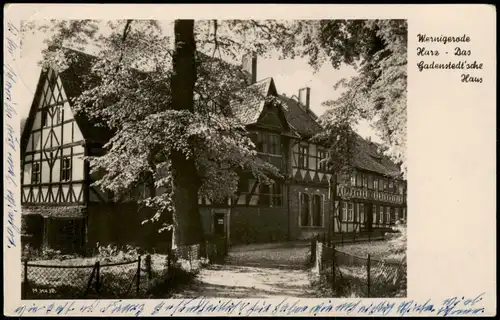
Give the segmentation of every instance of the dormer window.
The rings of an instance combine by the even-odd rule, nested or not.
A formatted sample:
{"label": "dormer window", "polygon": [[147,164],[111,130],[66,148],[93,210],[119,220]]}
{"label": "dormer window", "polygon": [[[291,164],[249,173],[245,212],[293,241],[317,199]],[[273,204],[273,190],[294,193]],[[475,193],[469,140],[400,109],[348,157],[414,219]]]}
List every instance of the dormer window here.
{"label": "dormer window", "polygon": [[258,134],[257,151],[262,153],[280,155],[281,153],[281,142],[280,135],[278,134],[267,132],[259,132]]}

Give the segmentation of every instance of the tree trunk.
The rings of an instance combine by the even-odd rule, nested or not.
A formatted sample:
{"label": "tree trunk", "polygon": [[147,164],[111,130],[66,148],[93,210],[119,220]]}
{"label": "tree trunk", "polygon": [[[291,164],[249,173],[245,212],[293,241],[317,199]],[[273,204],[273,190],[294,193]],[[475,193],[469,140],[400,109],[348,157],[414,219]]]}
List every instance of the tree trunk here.
{"label": "tree trunk", "polygon": [[[173,207],[174,205],[173,223],[174,227],[173,238],[174,244],[179,245],[189,245],[202,243],[203,239],[203,232],[199,210],[198,201],[198,191],[200,186],[200,182],[198,177],[194,159],[191,157],[187,159],[184,153],[177,151],[173,151],[170,157],[172,167]],[[194,112],[194,107],[193,92],[196,80],[195,56],[196,48],[194,36],[194,20],[176,20],[174,25],[175,39],[175,50],[173,56],[173,70],[174,72],[171,83],[172,101],[172,108],[175,110],[185,110],[190,112]]]}

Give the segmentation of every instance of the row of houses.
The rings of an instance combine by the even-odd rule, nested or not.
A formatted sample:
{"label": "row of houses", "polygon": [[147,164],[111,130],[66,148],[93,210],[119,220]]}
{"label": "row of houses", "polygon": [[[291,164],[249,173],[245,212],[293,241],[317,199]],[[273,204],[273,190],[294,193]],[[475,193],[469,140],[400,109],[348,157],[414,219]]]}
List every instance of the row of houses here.
{"label": "row of houses", "polygon": [[[237,195],[222,203],[212,203],[207,199],[199,199],[204,230],[207,235],[226,235],[231,244],[306,239],[323,232],[363,232],[386,228],[399,219],[406,219],[406,184],[397,165],[379,153],[377,145],[357,135],[353,156],[354,170],[349,184],[335,180],[322,161],[327,155],[327,147],[310,142],[311,138],[322,129],[310,105],[311,89],[307,88],[300,89],[297,96],[288,97],[279,93],[273,77],[257,81],[257,57],[247,54],[242,63],[249,77],[250,85],[242,90],[258,90],[260,99],[244,102],[235,107],[235,113],[245,125],[255,144],[260,157],[279,168],[284,178],[276,180],[272,185],[260,184],[250,172],[241,173]],[[89,165],[82,156],[103,154],[103,145],[111,138],[111,132],[97,125],[81,114],[74,113],[71,99],[82,93],[82,78],[89,73],[93,57],[81,52],[70,50],[76,57],[67,69],[59,73],[52,69],[41,72],[31,108],[22,133],[22,191],[23,233],[28,241],[34,244],[75,251],[101,244],[138,244],[159,249],[171,240],[167,234],[158,233],[156,225],[140,223],[151,214],[146,210],[140,210],[136,202],[116,203],[107,194],[90,185],[99,177],[91,175]],[[331,192],[334,182],[337,186],[336,206]],[[282,104],[267,103],[269,97],[276,97]]]}

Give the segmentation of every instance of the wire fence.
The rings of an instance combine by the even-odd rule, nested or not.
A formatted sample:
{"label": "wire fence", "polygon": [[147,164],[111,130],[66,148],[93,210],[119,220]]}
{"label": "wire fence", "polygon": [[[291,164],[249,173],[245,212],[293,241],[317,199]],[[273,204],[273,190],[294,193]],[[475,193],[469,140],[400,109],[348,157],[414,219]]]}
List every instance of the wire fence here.
{"label": "wire fence", "polygon": [[187,277],[201,269],[204,263],[212,263],[224,258],[227,253],[226,239],[221,239],[217,241],[209,241],[203,245],[199,244],[179,247],[162,256],[154,255],[144,255],[128,261],[112,262],[86,260],[89,262],[69,265],[54,259],[47,261],[34,261],[24,260],[21,269],[22,279],[22,299],[108,299],[147,298],[164,295],[177,282],[183,281],[183,276]]}
{"label": "wire fence", "polygon": [[314,264],[315,269],[320,275],[322,280],[329,284],[335,296],[351,296],[353,295],[361,297],[393,297],[406,290],[406,263],[402,262],[391,262],[373,259],[369,254],[365,257],[361,257],[337,250],[335,242],[322,242],[320,237],[311,241],[311,260]]}
{"label": "wire fence", "polygon": [[[146,275],[152,272],[147,267],[140,257],[137,260],[114,263],[102,263],[98,261],[90,265],[76,265],[38,264],[35,262],[23,261],[22,276],[22,291],[23,299],[66,299],[115,298],[126,298],[139,297],[142,289],[144,293],[147,289],[147,280]],[[150,259],[150,256],[146,256],[145,259]]]}

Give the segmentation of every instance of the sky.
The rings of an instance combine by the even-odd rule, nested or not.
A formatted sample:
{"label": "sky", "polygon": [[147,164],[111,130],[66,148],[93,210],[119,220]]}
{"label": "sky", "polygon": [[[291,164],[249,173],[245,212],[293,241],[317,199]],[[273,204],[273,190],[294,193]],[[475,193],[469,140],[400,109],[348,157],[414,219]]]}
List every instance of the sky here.
{"label": "sky", "polygon": [[[355,71],[351,67],[343,66],[337,70],[330,65],[326,64],[316,73],[305,58],[285,59],[279,59],[275,56],[257,58],[257,81],[269,77],[273,77],[278,92],[289,96],[298,95],[299,89],[306,87],[311,88],[310,104],[311,108],[319,117],[325,110],[323,102],[337,98],[341,92],[333,90],[334,84],[342,78],[355,75]],[[19,99],[19,110],[21,119],[27,117],[41,69],[37,64],[42,58],[41,52],[45,46],[44,41],[47,36],[41,33],[26,34],[22,44],[20,64],[16,65],[19,82],[16,95]],[[380,141],[379,137],[366,121],[361,121],[355,129],[360,135],[373,141]]]}

